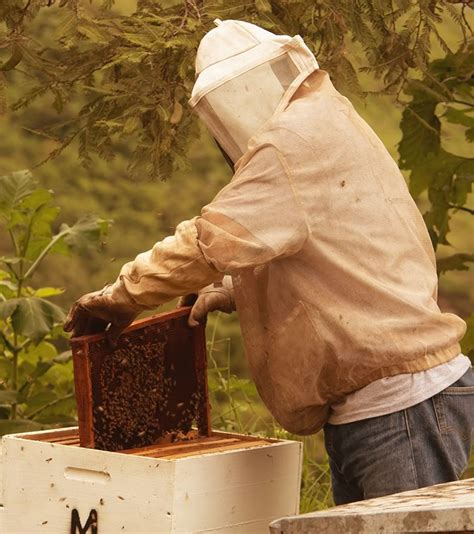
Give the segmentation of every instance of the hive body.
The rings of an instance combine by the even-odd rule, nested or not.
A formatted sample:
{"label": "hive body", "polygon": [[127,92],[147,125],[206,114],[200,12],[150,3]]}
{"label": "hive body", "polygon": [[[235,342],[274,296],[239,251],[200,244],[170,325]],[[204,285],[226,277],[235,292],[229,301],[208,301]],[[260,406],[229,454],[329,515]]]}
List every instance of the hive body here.
{"label": "hive body", "polygon": [[298,513],[301,460],[301,443],[222,434],[183,443],[150,447],[137,453],[111,452],[78,447],[77,429],[65,429],[40,433],[5,436],[3,440],[3,510],[0,514],[1,533],[16,534],[69,534],[75,521],[85,526],[89,517],[97,521],[97,534],[144,534],[206,532],[259,534],[268,532],[268,522],[281,516]]}

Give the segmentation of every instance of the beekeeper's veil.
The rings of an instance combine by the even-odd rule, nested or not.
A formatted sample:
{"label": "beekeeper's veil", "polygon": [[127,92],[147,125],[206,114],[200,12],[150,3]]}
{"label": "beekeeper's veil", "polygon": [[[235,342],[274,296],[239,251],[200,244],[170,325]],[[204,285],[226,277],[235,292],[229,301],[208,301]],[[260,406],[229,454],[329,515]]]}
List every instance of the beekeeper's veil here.
{"label": "beekeeper's veil", "polygon": [[197,52],[196,63],[196,80],[189,103],[196,110],[224,151],[225,151],[235,163],[246,150],[249,139],[268,121],[275,112],[284,107],[304,79],[318,67],[317,61],[300,36],[291,37],[284,35],[278,36],[255,25],[241,21],[229,20],[223,21],[215,20],[217,27],[208,32],[201,41]]}

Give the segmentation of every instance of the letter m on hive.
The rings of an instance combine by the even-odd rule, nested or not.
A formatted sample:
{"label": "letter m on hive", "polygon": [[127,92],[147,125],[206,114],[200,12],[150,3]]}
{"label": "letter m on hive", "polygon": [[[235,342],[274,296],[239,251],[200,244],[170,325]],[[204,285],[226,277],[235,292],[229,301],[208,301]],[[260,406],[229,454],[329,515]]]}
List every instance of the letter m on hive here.
{"label": "letter m on hive", "polygon": [[98,534],[98,515],[96,510],[92,509],[90,512],[86,522],[84,526],[82,526],[80,519],[79,513],[77,509],[73,509],[71,515],[71,525],[70,534]]}

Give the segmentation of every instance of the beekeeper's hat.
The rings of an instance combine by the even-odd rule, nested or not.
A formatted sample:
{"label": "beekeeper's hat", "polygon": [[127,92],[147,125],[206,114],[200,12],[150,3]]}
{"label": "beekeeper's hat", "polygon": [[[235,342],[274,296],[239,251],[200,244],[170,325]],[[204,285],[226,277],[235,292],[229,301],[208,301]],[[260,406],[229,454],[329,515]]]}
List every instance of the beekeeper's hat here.
{"label": "beekeeper's hat", "polygon": [[198,113],[220,145],[235,163],[246,150],[249,139],[267,122],[276,111],[285,105],[305,78],[318,67],[317,61],[300,36],[291,37],[284,35],[276,35],[255,25],[242,21],[230,20],[222,21],[218,19],[215,22],[217,27],[209,31],[200,42],[196,59],[196,80],[189,103]]}

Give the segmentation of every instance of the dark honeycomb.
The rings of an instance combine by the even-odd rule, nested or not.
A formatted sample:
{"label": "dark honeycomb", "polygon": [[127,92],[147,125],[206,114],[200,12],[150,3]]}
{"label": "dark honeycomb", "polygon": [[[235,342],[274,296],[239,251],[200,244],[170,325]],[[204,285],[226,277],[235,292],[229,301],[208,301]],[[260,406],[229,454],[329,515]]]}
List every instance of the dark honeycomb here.
{"label": "dark honeycomb", "polygon": [[187,324],[188,308],[160,315],[138,322],[127,329],[115,347],[111,347],[105,335],[86,336],[72,340],[75,370],[76,394],[78,405],[81,445],[111,451],[136,448],[158,443],[164,437],[177,436],[185,439],[210,434],[209,425],[204,328],[190,329]]}

